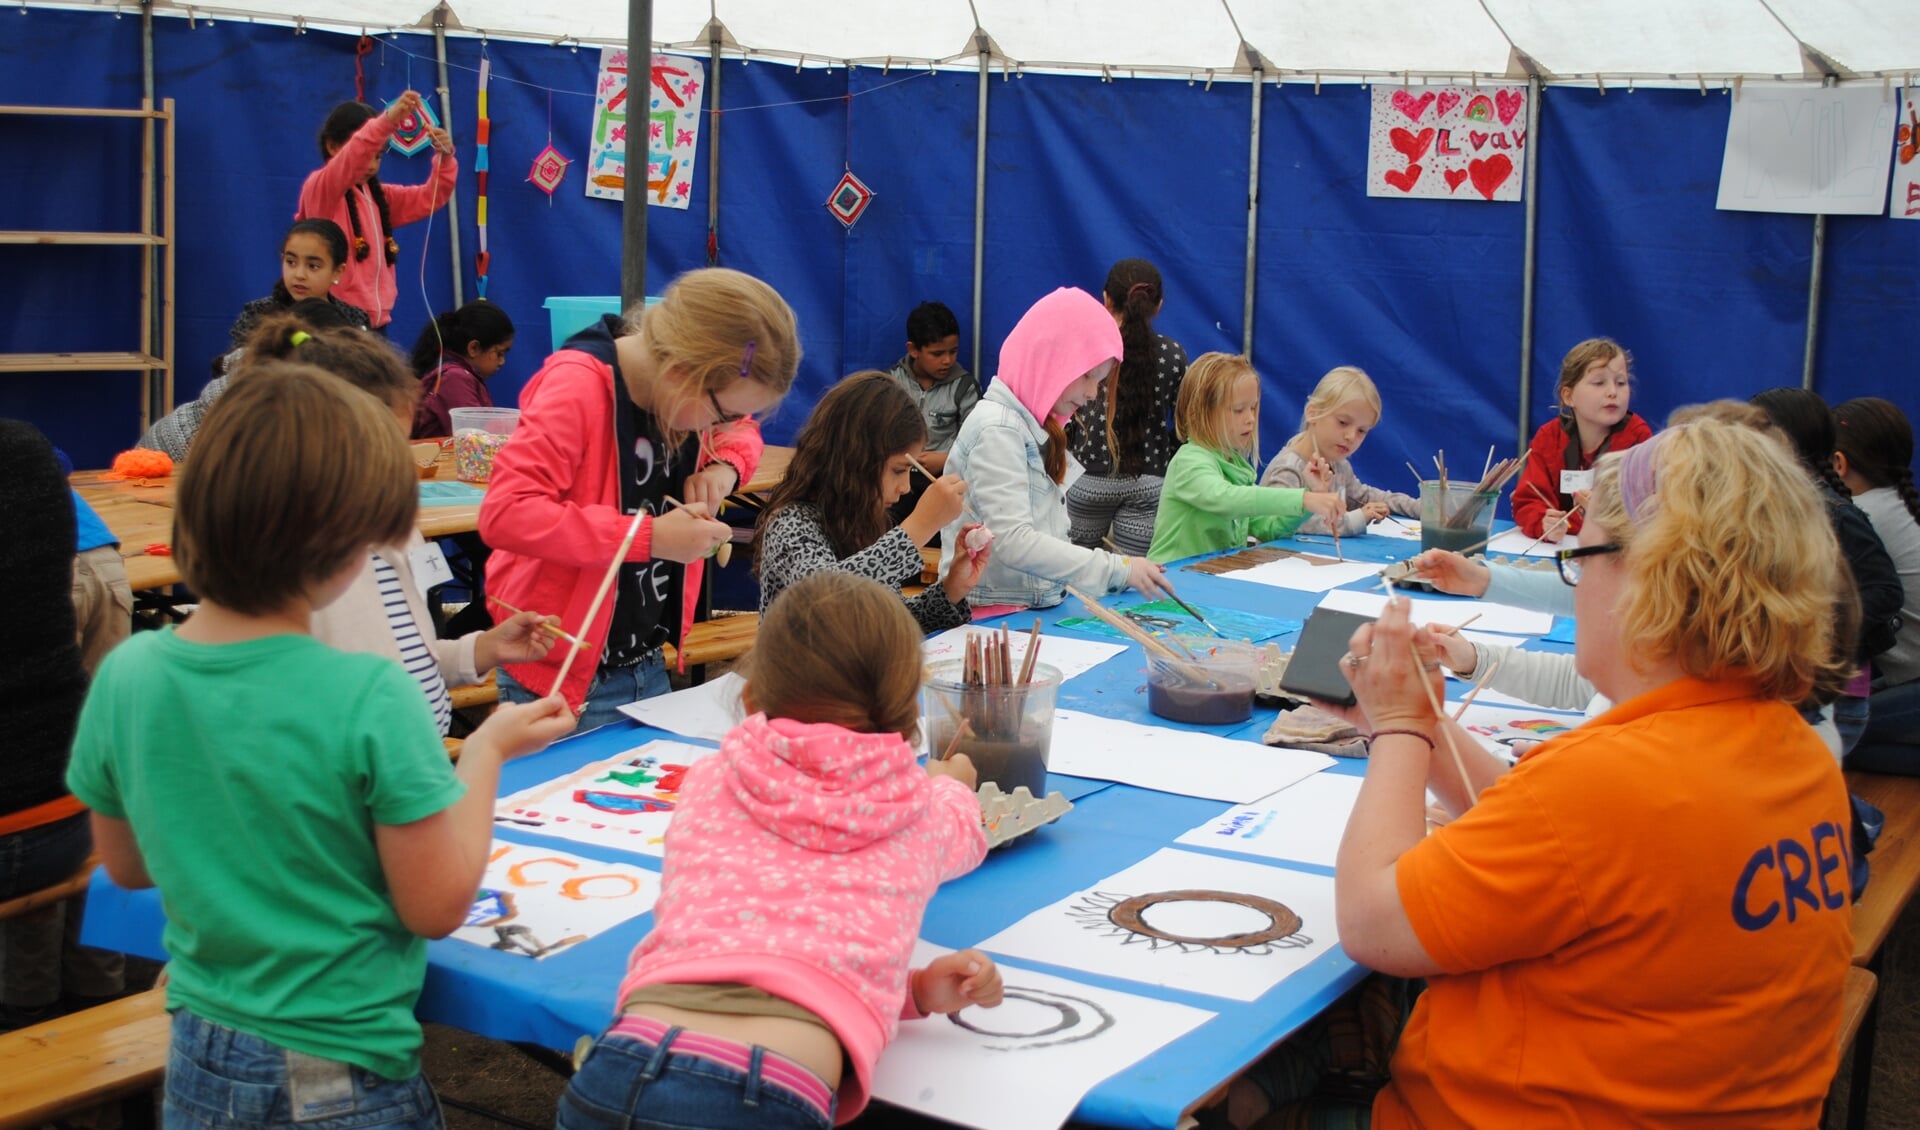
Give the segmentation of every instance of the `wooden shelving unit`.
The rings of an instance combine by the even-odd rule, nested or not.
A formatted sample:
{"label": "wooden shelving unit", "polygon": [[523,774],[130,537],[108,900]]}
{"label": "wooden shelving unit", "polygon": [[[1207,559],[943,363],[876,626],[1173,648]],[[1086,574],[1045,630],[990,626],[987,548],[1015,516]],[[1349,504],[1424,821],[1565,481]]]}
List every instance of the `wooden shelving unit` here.
{"label": "wooden shelving unit", "polygon": [[158,110],[146,99],[140,109],[118,109],[0,105],[0,117],[15,116],[141,119],[141,224],[138,232],[82,231],[0,231],[0,245],[69,246],[127,246],[140,248],[139,315],[138,348],[132,351],[0,353],[0,374],[100,371],[140,372],[141,431],[173,407],[175,258],[175,116],[173,99],[164,99]]}

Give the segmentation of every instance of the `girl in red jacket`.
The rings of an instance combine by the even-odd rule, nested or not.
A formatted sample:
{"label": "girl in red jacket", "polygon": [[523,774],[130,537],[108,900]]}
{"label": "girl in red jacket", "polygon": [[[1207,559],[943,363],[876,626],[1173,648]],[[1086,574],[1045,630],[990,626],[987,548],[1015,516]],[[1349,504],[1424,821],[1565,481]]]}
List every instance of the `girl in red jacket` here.
{"label": "girl in red jacket", "polygon": [[446,204],[453,195],[457,173],[453,147],[445,129],[430,129],[435,154],[428,182],[417,186],[383,186],[378,177],[381,156],[399,124],[420,111],[421,96],[409,89],[381,113],[361,102],[346,102],[335,107],[323,122],[318,139],[326,163],[308,176],[301,189],[296,219],[332,219],[347,234],[350,246],[334,296],[367,312],[373,328],[382,331],[390,321],[397,293],[395,266],[400,250],[391,233],[397,227],[423,219]]}
{"label": "girl in red jacket", "polygon": [[[667,289],[659,305],[605,318],[567,341],[521,391],[519,427],[497,455],[479,518],[479,533],[494,551],[488,562],[488,591],[514,607],[556,612],[585,645],[562,687],[553,687],[568,649],[556,648],[542,661],[503,666],[498,679],[501,696],[511,702],[532,701],[558,690],[579,715],[582,731],[620,719],[618,707],[668,690],[661,646],[682,639],[694,616],[704,557],[731,538],[731,528],[713,518],[722,499],[753,475],[764,447],[754,416],[772,408],[792,384],[801,354],[793,312],[768,284],[736,271],[712,267],[687,273]],[[636,513],[646,513],[613,588],[590,624],[586,612]]]}
{"label": "girl in red jacket", "polygon": [[1580,532],[1583,523],[1575,507],[1584,499],[1596,460],[1605,453],[1625,450],[1652,438],[1652,429],[1644,419],[1630,411],[1631,386],[1630,355],[1615,340],[1596,337],[1577,344],[1563,359],[1558,386],[1560,416],[1540,427],[1530,442],[1528,462],[1516,485],[1512,505],[1515,521],[1526,536],[1536,539],[1548,533],[1553,540]]}

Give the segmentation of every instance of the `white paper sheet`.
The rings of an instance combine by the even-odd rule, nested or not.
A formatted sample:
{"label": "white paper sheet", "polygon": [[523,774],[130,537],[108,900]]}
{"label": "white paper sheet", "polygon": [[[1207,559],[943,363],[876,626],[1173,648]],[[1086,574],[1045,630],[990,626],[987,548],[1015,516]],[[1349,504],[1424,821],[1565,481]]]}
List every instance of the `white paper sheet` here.
{"label": "white paper sheet", "polygon": [[1332,867],[1364,778],[1329,772],[1319,773],[1250,805],[1238,806],[1180,836],[1175,843],[1214,848],[1259,857],[1297,861]]}
{"label": "white paper sheet", "polygon": [[[1474,700],[1474,705],[1503,706],[1517,707],[1526,710],[1543,710],[1580,716],[1581,711],[1569,711],[1564,708],[1543,706],[1518,697],[1488,688],[1483,688]],[[1463,697],[1474,680],[1470,678],[1462,679],[1457,676],[1449,675],[1450,691],[1457,687]]]}
{"label": "white paper sheet", "polygon": [[[1552,630],[1552,615],[1481,600],[1465,601],[1410,598],[1410,613],[1415,624],[1457,625],[1478,613],[1480,617],[1472,627],[1481,631],[1534,637],[1543,635]],[[1377,618],[1385,607],[1385,596],[1376,590],[1336,590],[1326,594],[1318,605]]]}
{"label": "white paper sheet", "polygon": [[1333,758],[1309,751],[1276,748],[1199,732],[1148,726],[1075,711],[1058,711],[1051,742],[1048,767],[1053,772],[1123,783],[1151,790],[1239,803],[1255,800],[1333,765]]}
{"label": "white paper sheet", "polygon": [[1422,536],[1420,523],[1414,519],[1397,517],[1393,519],[1382,519],[1370,523],[1367,529],[1368,536],[1391,538],[1418,542]]}
{"label": "white paper sheet", "polygon": [[738,674],[730,673],[704,684],[619,707],[620,711],[644,724],[689,737],[717,742],[722,741],[730,730],[745,718],[740,693],[746,682]]}
{"label": "white paper sheet", "polygon": [[716,750],[679,742],[652,741],[504,798],[495,806],[495,824],[661,858],[665,831],[672,819],[685,769]]}
{"label": "white paper sheet", "polygon": [[[1337,943],[1333,878],[1165,847],[1139,863],[1037,911],[979,945],[992,952],[1185,991],[1252,1002]],[[1277,902],[1300,918],[1299,928],[1283,935],[1267,902]],[[1153,895],[1183,895],[1149,903]]]}
{"label": "white paper sheet", "polygon": [[1492,539],[1484,550],[1488,556],[1506,556],[1510,557],[1522,555],[1533,557],[1551,558],[1559,549],[1574,547],[1578,539],[1568,538],[1541,541],[1535,546],[1535,539],[1524,534],[1516,527],[1503,532]]}
{"label": "white paper sheet", "polygon": [[550,956],[651,910],[661,891],[657,873],[632,865],[601,862],[563,852],[495,840],[478,894],[464,924],[450,936],[467,943],[538,959]]}
{"label": "white paper sheet", "polygon": [[1732,101],[1716,204],[1717,209],[1779,213],[1880,215],[1885,210],[1897,109],[1894,93],[1880,85],[1864,83],[1839,87],[1751,85]]}
{"label": "white paper sheet", "polygon": [[[1061,670],[1063,679],[1071,679],[1126,651],[1126,645],[1088,640],[1060,634],[1043,634],[1040,641],[1039,662],[1051,665]],[[998,636],[998,629],[960,627],[929,637],[922,646],[927,664],[964,659],[967,635],[973,634]],[[1025,629],[1017,630],[1017,617],[1009,623],[1010,650],[1015,668],[1023,661],[1029,636]]]}
{"label": "white paper sheet", "polygon": [[[1212,1019],[1216,1014],[1193,1007],[1110,990],[1004,964],[999,966],[1007,998],[995,1009],[970,1008],[958,1014],[905,1022],[875,1067],[873,1097],[917,1112],[981,1130],[1057,1130],[1093,1087]],[[920,966],[949,951],[922,941],[916,947],[913,965]]]}
{"label": "white paper sheet", "polygon": [[1352,582],[1377,576],[1383,566],[1378,562],[1341,562],[1335,559],[1330,546],[1324,558],[1316,554],[1314,560],[1298,557],[1281,558],[1242,570],[1221,574],[1223,578],[1306,592],[1324,592]]}
{"label": "white paper sheet", "polygon": [[1584,716],[1532,707],[1520,708],[1484,705],[1477,699],[1462,716],[1461,723],[1488,751],[1510,759],[1521,751],[1578,727],[1585,720]]}

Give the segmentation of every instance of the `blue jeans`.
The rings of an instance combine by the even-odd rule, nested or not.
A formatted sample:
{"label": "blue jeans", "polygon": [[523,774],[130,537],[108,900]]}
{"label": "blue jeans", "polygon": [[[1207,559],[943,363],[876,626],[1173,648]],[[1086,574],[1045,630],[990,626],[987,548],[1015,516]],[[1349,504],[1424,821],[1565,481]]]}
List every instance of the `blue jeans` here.
{"label": "blue jeans", "polygon": [[[0,1004],[23,1010],[46,1009],[58,1004],[63,994],[81,998],[108,998],[124,989],[124,960],[119,954],[78,946],[86,895],[82,894],[0,921]],[[91,850],[90,821],[84,813],[0,838],[0,901],[62,882],[78,870]]]}
{"label": "blue jeans", "polygon": [[1846,761],[1846,768],[1920,777],[1920,679],[1877,691],[1870,696],[1870,712],[1864,732]]}
{"label": "blue jeans", "polygon": [[1870,702],[1868,698],[1843,695],[1835,700],[1833,704],[1835,726],[1839,736],[1843,758],[1847,757],[1860,741],[1870,722]]}
{"label": "blue jeans", "polygon": [[373,1126],[395,1130],[444,1130],[438,1099],[421,1073],[405,1080],[389,1080],[363,1068],[300,1053],[199,1017],[184,1008],[173,1013],[163,1112],[163,1130],[239,1130],[243,1128],[300,1126],[305,1130],[357,1130]]}
{"label": "blue jeans", "polygon": [[[590,684],[584,707],[575,731],[581,733],[627,719],[619,710],[620,706],[668,693],[671,689],[662,652],[656,649],[632,667],[603,667],[597,669]],[[536,700],[537,696],[515,680],[502,668],[497,673],[498,692],[503,700],[512,703],[528,703]]]}
{"label": "blue jeans", "polygon": [[656,1045],[628,1036],[607,1034],[597,1043],[562,1095],[556,1117],[556,1130],[731,1130],[742,1126],[761,1130],[830,1130],[833,1121],[780,1086],[763,1085],[757,1066],[743,1073],[705,1058],[672,1054],[671,1045],[681,1030],[674,1027]]}

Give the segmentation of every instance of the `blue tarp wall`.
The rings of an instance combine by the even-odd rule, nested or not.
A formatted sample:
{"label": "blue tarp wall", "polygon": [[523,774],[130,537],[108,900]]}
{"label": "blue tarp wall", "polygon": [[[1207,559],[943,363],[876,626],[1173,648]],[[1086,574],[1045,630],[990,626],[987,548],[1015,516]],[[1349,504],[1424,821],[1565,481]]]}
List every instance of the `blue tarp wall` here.
{"label": "blue tarp wall", "polygon": [[[1364,366],[1383,386],[1387,418],[1357,463],[1376,482],[1406,488],[1402,463],[1446,447],[1456,468],[1516,435],[1523,227],[1522,206],[1368,199],[1363,191],[1369,93],[1362,87],[1289,85],[1264,90],[1255,360],[1265,376],[1263,450],[1284,443],[1316,378],[1336,363]],[[1723,93],[1547,88],[1541,107],[1535,382],[1529,424],[1548,417],[1560,354],[1578,338],[1610,334],[1636,353],[1636,409],[1657,422],[1675,405],[1800,381],[1813,219],[1713,209],[1729,102]],[[789,442],[823,387],[849,370],[890,364],[902,354],[905,312],[927,297],[952,305],[970,338],[975,75],[727,63],[720,78],[722,166],[719,262],[767,278],[796,308],[807,354],[795,394],[767,425],[770,440]],[[1030,302],[1059,284],[1097,290],[1111,261],[1138,254],[1162,266],[1168,299],[1159,326],[1194,354],[1240,344],[1250,104],[1246,85],[1028,75],[1004,82],[996,71],[991,90],[983,357],[962,361],[991,375],[998,344]],[[354,37],[237,22],[155,20],[156,89],[179,109],[178,400],[198,390],[240,304],[269,290],[301,180],[319,161],[313,135],[330,105],[353,95]],[[491,289],[521,330],[494,396],[509,405],[548,347],[544,297],[618,290],[619,206],[584,197],[579,164],[551,200],[523,178],[549,129],[564,155],[585,157],[598,50],[492,42]],[[1816,387],[1830,400],[1881,394],[1920,416],[1911,328],[1920,322],[1920,223],[1845,216],[1830,220]],[[0,229],[132,228],[137,223],[138,135],[131,122],[0,118]],[[132,348],[137,330],[137,253],[124,249],[0,246],[0,352]],[[0,16],[0,103],[127,107],[140,98],[140,21],[94,14],[28,8]],[[0,376],[0,414],[31,419],[85,466],[102,466],[137,437],[136,377],[125,373]],[[395,338],[405,346],[451,297],[444,215],[403,230]],[[650,280],[707,264],[707,138],[702,135],[690,210],[651,209]],[[449,40],[466,295],[473,296],[473,129],[479,41]],[[434,85],[430,37],[387,37],[365,61],[370,100]],[[859,226],[845,232],[821,204],[847,162],[878,194]],[[388,156],[383,176],[404,183],[424,176],[425,160]]]}

